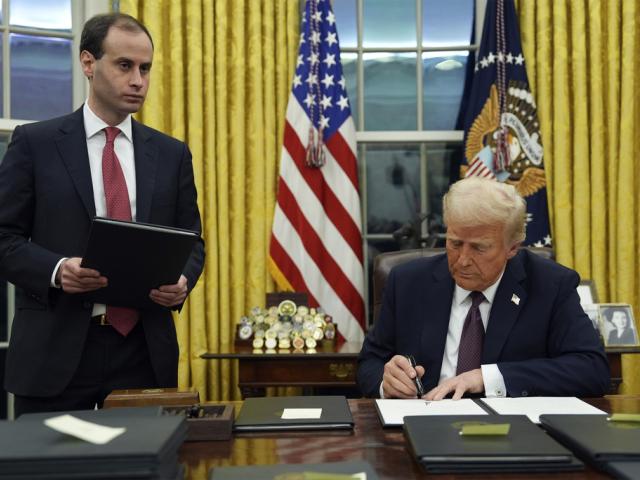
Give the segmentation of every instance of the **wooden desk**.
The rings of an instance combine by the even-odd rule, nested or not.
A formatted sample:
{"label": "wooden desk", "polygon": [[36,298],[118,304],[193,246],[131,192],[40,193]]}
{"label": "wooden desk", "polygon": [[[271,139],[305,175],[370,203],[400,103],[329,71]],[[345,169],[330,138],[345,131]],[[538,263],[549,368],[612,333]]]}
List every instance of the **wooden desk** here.
{"label": "wooden desk", "polygon": [[201,358],[208,359],[237,359],[239,363],[239,386],[243,398],[254,396],[264,396],[264,388],[272,386],[325,387],[355,387],[356,361],[361,347],[361,343],[345,343],[339,346],[335,344],[324,344],[320,346],[312,353],[305,351],[301,353],[295,353],[291,350],[268,353],[265,349],[256,354],[251,346],[229,345],[222,348],[217,352],[203,354]]}
{"label": "wooden desk", "polygon": [[[223,347],[217,352],[205,353],[200,357],[206,359],[237,359],[239,363],[239,387],[243,398],[265,395],[265,387],[276,386],[321,387],[356,387],[355,378],[357,363],[357,357],[361,347],[360,343],[345,343],[338,347],[334,344],[324,345],[316,349],[315,353],[294,353],[290,350],[280,353],[276,351],[267,354],[265,349],[256,354],[251,346],[228,345]],[[622,378],[622,369],[621,354],[632,353],[640,353],[640,347],[618,347],[608,349],[607,353],[611,374],[610,394],[617,394]]]}
{"label": "wooden desk", "polygon": [[[315,463],[341,461],[366,460],[372,465],[381,479],[407,480],[429,478],[413,458],[407,449],[401,429],[382,429],[372,399],[349,400],[355,423],[354,431],[347,432],[299,432],[236,434],[230,441],[185,443],[179,452],[180,460],[187,465],[187,479],[195,480],[206,479],[209,469],[216,466],[291,463]],[[434,477],[443,480],[456,479],[466,480],[474,479],[556,479],[560,480],[605,479],[609,477],[588,467],[585,471],[559,474],[545,474],[441,475]],[[603,398],[586,400],[591,404],[608,412],[631,413],[640,413],[640,396],[611,396]],[[237,413],[242,403],[235,402]]]}

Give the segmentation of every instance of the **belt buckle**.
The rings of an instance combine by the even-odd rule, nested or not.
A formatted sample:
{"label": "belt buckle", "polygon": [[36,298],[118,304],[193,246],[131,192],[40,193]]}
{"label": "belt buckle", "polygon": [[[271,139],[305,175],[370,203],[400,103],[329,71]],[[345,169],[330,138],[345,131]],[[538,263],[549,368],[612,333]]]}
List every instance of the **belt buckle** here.
{"label": "belt buckle", "polygon": [[100,318],[99,325],[102,326],[106,326],[110,325],[106,318],[106,314],[102,313],[104,314],[99,315],[99,320]]}

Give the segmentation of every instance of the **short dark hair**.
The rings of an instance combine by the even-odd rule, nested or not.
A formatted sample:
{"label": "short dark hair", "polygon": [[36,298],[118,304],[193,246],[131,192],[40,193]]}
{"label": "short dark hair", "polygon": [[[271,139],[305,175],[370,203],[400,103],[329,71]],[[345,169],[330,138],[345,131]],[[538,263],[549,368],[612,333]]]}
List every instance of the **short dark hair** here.
{"label": "short dark hair", "polygon": [[92,54],[96,59],[100,59],[104,54],[103,43],[111,27],[119,28],[131,32],[144,32],[148,37],[151,42],[153,49],[153,40],[147,28],[139,21],[130,15],[118,12],[102,14],[91,17],[85,24],[81,35],[80,48],[79,46],[80,53],[85,50]]}

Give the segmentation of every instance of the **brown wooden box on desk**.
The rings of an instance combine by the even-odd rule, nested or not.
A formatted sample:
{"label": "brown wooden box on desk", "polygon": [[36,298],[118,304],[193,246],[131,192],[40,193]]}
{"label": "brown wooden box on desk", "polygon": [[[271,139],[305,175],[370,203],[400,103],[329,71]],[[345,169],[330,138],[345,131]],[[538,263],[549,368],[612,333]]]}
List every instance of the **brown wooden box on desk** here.
{"label": "brown wooden box on desk", "polygon": [[202,405],[193,407],[203,410],[203,416],[194,418],[188,416],[190,407],[169,406],[162,408],[163,414],[176,415],[187,415],[188,432],[186,441],[196,441],[227,440],[231,438],[234,418],[234,407],[231,405]]}
{"label": "brown wooden box on desk", "polygon": [[199,403],[199,392],[191,390],[179,390],[176,388],[137,389],[117,390],[112,392],[106,397],[103,408],[127,407],[146,406],[191,406]]}

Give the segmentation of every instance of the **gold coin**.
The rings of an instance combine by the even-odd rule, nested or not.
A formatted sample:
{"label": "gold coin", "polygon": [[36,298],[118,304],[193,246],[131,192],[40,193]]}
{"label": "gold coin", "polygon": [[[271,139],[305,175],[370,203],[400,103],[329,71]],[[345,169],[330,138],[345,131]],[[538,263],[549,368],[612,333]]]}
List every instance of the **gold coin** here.
{"label": "gold coin", "polygon": [[254,338],[252,345],[254,349],[260,349],[263,347],[264,343],[264,342],[263,338]]}
{"label": "gold coin", "polygon": [[297,309],[296,305],[293,301],[289,300],[283,300],[278,306],[278,311],[280,315],[286,315],[291,316],[295,314]]}
{"label": "gold coin", "polygon": [[305,341],[305,344],[307,348],[311,349],[315,349],[315,348],[317,344],[316,340],[312,337],[308,337]]}

